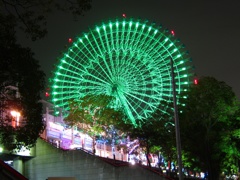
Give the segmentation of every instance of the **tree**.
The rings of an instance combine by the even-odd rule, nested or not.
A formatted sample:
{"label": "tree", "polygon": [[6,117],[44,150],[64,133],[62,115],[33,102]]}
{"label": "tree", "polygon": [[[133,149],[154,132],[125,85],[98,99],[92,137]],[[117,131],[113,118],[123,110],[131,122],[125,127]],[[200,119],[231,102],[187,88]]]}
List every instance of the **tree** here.
{"label": "tree", "polygon": [[[160,147],[161,151],[161,153],[169,163],[170,165],[173,161],[174,162],[176,163],[177,155],[176,157],[177,152],[176,147],[176,140],[174,119],[174,112],[172,106],[173,108],[173,104],[169,104],[168,102],[161,102],[159,106],[156,110],[152,116],[153,119],[157,120],[157,124],[153,127],[155,127],[155,131],[157,131],[158,136],[155,145]],[[162,107],[165,107],[169,107],[169,108],[165,110],[167,112],[163,112]],[[156,137],[152,137],[155,138],[156,140]]]}
{"label": "tree", "polygon": [[65,122],[72,126],[77,126],[83,130],[92,137],[93,141],[93,153],[95,153],[95,143],[96,135],[98,135],[109,129],[110,129],[110,125],[115,125],[119,124],[119,122],[123,120],[124,114],[121,110],[117,110],[111,107],[111,103],[112,103],[114,97],[106,95],[101,94],[99,95],[87,95],[83,97],[78,100],[72,100],[69,102],[70,110],[69,115],[65,118]]}
{"label": "tree", "polygon": [[[239,143],[239,139],[233,140],[232,135],[236,130],[239,130],[240,126],[239,120],[236,119],[236,113],[239,112],[239,105],[233,92],[231,87],[224,82],[219,81],[212,77],[201,77],[197,85],[192,85],[187,93],[182,101],[186,105],[180,108],[183,112],[180,116],[181,137],[182,141],[182,147],[189,156],[188,159],[192,164],[193,166],[198,167],[209,174],[209,180],[218,179],[219,176],[222,169],[221,165],[225,162],[229,162],[227,158],[230,156],[235,158],[239,158],[239,153],[235,152]],[[229,151],[228,146],[233,151]]]}
{"label": "tree", "polygon": [[133,139],[138,139],[140,147],[145,151],[145,155],[148,163],[148,166],[151,167],[151,163],[149,157],[150,152],[150,148],[154,145],[155,145],[152,137],[155,136],[155,139],[157,136],[155,132],[157,132],[153,129],[157,127],[154,127],[155,122],[153,119],[150,123],[149,119],[148,121],[136,120],[136,122],[137,126],[135,128],[133,125],[133,128],[130,134],[130,137]]}
{"label": "tree", "polygon": [[47,15],[53,11],[57,11],[55,10],[66,12],[71,12],[75,16],[83,15],[87,11],[91,8],[91,0],[68,0],[64,1],[52,0],[30,0],[22,1],[20,0],[16,1],[8,0],[4,0],[0,2],[0,15],[7,17],[11,17],[16,22],[15,27],[19,27],[22,30],[33,40],[37,40],[43,38],[47,33],[46,24],[47,26]]}
{"label": "tree", "polygon": [[225,155],[226,156],[222,157],[222,160],[220,165],[221,171],[228,175],[230,175],[237,174],[237,173],[239,169],[239,162],[238,162],[240,158],[240,135],[239,137],[240,129],[240,104],[239,102],[235,102],[238,103],[234,106],[239,108],[238,109],[238,110],[229,117],[226,128],[227,128],[224,133],[223,133],[221,138],[222,140],[219,145],[219,147]]}
{"label": "tree", "polygon": [[[136,138],[139,140],[140,146],[144,149],[145,149],[147,161],[148,161],[148,165],[151,167],[149,158],[148,157],[150,153],[155,153],[156,146],[160,148],[157,149],[160,149],[163,156],[168,159],[169,163],[176,159],[176,150],[175,131],[173,121],[173,112],[171,108],[167,109],[167,113],[163,112],[162,108],[164,103],[167,103],[165,102],[161,102],[159,106],[153,114],[148,118],[144,120],[136,120],[137,126],[133,128],[130,134],[131,138]],[[172,106],[167,106],[170,107]]]}
{"label": "tree", "polygon": [[[0,121],[0,143],[4,145],[9,150],[20,149],[23,145],[28,148],[34,146],[39,135],[44,130],[44,124],[42,116],[42,106],[39,100],[41,99],[40,95],[44,89],[45,81],[45,75],[43,71],[41,71],[37,60],[33,59],[33,54],[29,48],[23,48],[16,43],[14,27],[14,19],[4,17],[0,15],[1,24],[0,25],[0,59],[1,63],[0,70],[0,91],[1,105],[0,112],[1,110]],[[9,112],[13,109],[21,113],[21,126],[14,128],[7,121],[12,121],[12,117]]]}
{"label": "tree", "polygon": [[[91,8],[91,0],[69,0],[60,2],[56,0],[47,0],[19,1],[5,0],[0,2],[0,22],[0,57],[1,61],[0,72],[0,96],[1,100],[0,115],[0,143],[10,150],[16,149],[20,149],[23,145],[27,147],[33,147],[40,134],[44,128],[44,124],[42,116],[42,105],[39,101],[45,84],[45,74],[41,71],[37,60],[33,58],[34,55],[29,48],[24,48],[16,43],[15,32],[19,28],[25,32],[32,40],[37,40],[44,37],[47,32],[46,26],[47,20],[47,15],[54,10],[58,10],[66,12],[72,12],[74,16],[82,15]],[[21,122],[25,122],[25,126],[14,128],[7,123],[11,121],[13,117],[9,114],[9,108],[15,109],[21,112]]]}

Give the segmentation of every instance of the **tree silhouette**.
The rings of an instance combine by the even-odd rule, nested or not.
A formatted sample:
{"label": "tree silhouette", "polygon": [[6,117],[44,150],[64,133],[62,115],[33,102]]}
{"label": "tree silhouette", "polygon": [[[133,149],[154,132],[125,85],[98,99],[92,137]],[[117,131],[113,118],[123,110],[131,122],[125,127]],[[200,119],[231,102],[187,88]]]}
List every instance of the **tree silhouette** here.
{"label": "tree silhouette", "polygon": [[[24,48],[16,43],[14,27],[14,20],[10,18],[10,19],[0,16],[1,23],[0,26],[0,58],[1,62],[0,71],[0,96],[1,100],[0,117],[0,143],[4,145],[8,150],[19,149],[23,146],[30,147],[35,145],[37,139],[44,128],[44,124],[42,116],[42,104],[38,101],[42,98],[40,96],[44,88],[45,82],[45,75],[43,71],[41,71],[37,60],[33,58],[34,55],[29,48]],[[8,123],[13,118],[10,114],[10,110],[16,110],[21,113],[20,126],[15,128]]]}
{"label": "tree silhouette", "polygon": [[197,85],[192,85],[188,93],[184,96],[188,97],[182,101],[187,105],[181,109],[183,113],[180,116],[180,122],[182,143],[182,147],[189,155],[189,160],[193,166],[198,167],[209,174],[209,180],[218,179],[220,173],[223,169],[223,164],[234,165],[233,160],[236,162],[239,157],[239,151],[237,151],[239,142],[239,137],[232,135],[236,132],[239,132],[240,125],[239,120],[237,117],[237,112],[239,116],[239,104],[230,86],[223,82],[219,81],[212,77],[201,77]]}
{"label": "tree silhouette", "polygon": [[43,38],[47,33],[47,27],[46,29],[47,21],[47,16],[54,11],[71,12],[75,17],[82,15],[90,9],[91,9],[91,0],[67,0],[63,1],[53,0],[41,0],[23,1],[19,1],[5,0],[0,2],[0,16],[9,17],[15,21],[14,27],[23,30],[26,35],[30,37],[34,41]]}

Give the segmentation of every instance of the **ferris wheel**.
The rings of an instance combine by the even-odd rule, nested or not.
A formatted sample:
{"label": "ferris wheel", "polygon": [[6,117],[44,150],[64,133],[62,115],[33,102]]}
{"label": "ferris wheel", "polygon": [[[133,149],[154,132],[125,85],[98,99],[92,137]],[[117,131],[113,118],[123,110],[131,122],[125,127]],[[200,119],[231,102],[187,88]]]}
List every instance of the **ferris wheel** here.
{"label": "ferris wheel", "polygon": [[[114,103],[115,107],[122,107],[133,124],[136,119],[141,119],[149,117],[156,109],[162,101],[171,102],[173,98],[172,91],[171,74],[170,59],[172,59],[175,73],[176,91],[178,96],[181,92],[186,91],[191,81],[190,64],[190,59],[186,50],[179,40],[174,37],[174,33],[152,23],[145,21],[124,18],[108,21],[89,29],[89,31],[76,38],[63,56],[59,59],[59,63],[55,71],[51,87],[52,91],[52,102],[56,106],[65,110],[69,110],[68,103],[69,99],[78,99],[89,94],[104,94],[116,97]],[[167,107],[163,106],[161,111],[165,111]]]}

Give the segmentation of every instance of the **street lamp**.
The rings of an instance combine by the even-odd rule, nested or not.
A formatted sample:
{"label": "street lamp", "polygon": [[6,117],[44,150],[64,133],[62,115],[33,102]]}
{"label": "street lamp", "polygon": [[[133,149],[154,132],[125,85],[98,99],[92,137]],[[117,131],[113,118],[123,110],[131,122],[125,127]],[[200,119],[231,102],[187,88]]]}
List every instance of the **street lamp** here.
{"label": "street lamp", "polygon": [[15,129],[16,126],[19,126],[19,120],[20,116],[21,116],[19,112],[13,110],[12,112],[11,110],[11,114],[14,118],[14,120],[12,121],[12,125]]}

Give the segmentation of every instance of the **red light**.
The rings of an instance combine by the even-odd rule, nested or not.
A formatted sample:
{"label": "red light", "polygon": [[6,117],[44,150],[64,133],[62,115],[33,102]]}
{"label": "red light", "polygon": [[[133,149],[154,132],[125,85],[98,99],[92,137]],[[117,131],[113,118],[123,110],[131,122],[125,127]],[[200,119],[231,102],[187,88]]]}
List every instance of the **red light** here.
{"label": "red light", "polygon": [[197,85],[198,83],[198,79],[194,79],[194,84]]}
{"label": "red light", "polygon": [[51,95],[47,92],[45,92],[45,96],[48,97]]}
{"label": "red light", "polygon": [[68,41],[70,43],[74,42],[73,41],[72,38],[69,38]]}
{"label": "red light", "polygon": [[175,32],[172,30],[171,29],[171,33],[174,37],[175,36]]}
{"label": "red light", "polygon": [[50,88],[48,87],[47,86],[45,93],[45,97],[47,97],[47,99],[50,95],[49,90],[50,92]]}
{"label": "red light", "polygon": [[121,15],[124,16],[122,17],[126,18],[126,14],[125,13]]}

